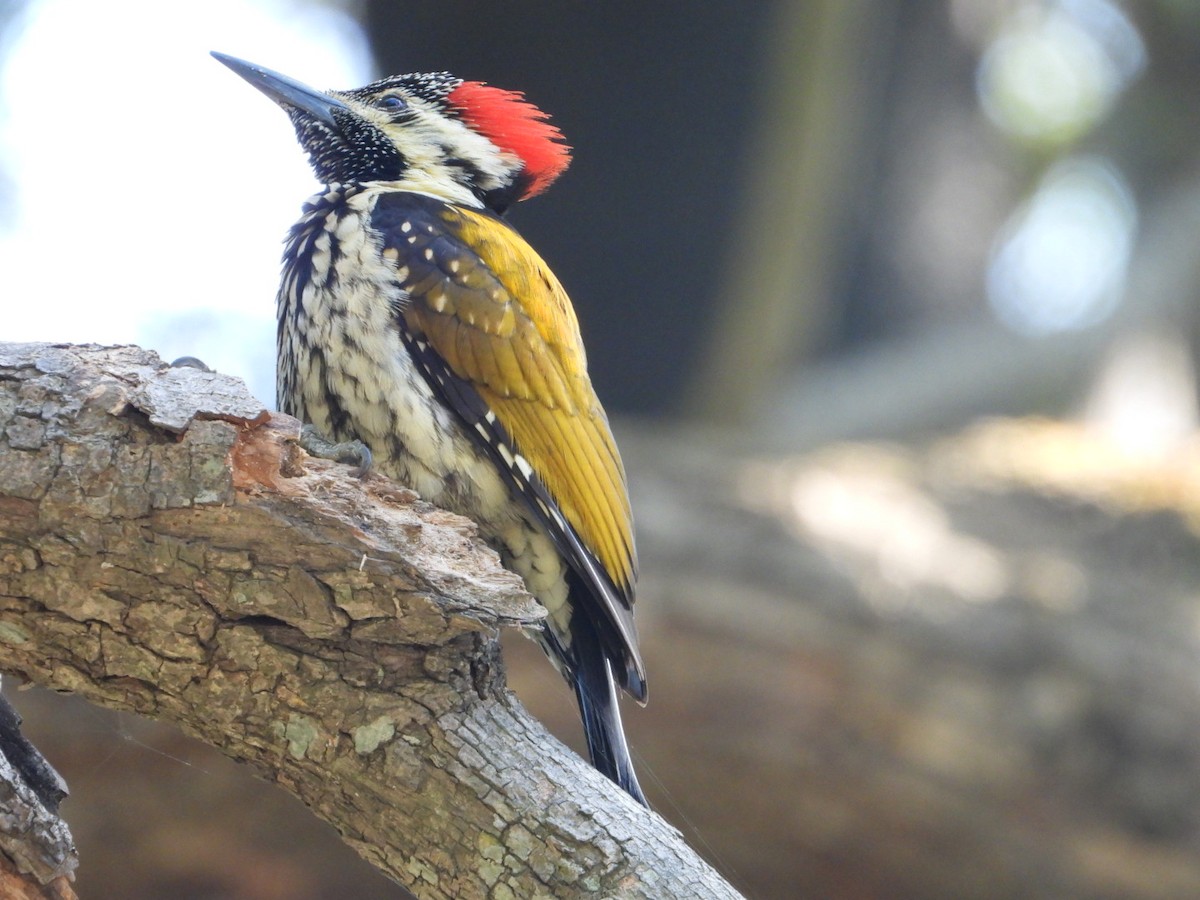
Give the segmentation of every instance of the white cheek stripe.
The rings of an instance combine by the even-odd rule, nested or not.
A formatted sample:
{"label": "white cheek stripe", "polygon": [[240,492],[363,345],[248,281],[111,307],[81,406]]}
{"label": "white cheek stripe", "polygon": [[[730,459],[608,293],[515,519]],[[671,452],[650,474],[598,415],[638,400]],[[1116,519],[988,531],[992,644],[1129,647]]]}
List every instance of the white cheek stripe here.
{"label": "white cheek stripe", "polygon": [[[407,170],[395,186],[476,208],[483,208],[475,190],[488,191],[509,185],[523,166],[523,161],[514,154],[497,147],[492,141],[419,97],[408,98],[413,117],[401,124],[393,121],[380,111],[366,104],[352,103],[356,110],[380,129],[393,141],[407,163]],[[477,183],[467,185],[467,172],[459,165],[450,165],[444,147],[454,147],[454,157],[469,163],[477,172],[471,174]],[[402,225],[402,233],[409,230]]]}

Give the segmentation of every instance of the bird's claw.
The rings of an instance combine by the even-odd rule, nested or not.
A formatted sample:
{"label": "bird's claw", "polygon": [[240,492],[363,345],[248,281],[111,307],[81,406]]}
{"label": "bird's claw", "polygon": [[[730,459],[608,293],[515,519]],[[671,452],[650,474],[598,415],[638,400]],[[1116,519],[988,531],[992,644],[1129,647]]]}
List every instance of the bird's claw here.
{"label": "bird's claw", "polygon": [[315,457],[334,461],[354,467],[353,474],[360,479],[365,477],[371,470],[373,463],[373,456],[370,450],[362,441],[357,439],[341,442],[334,442],[320,434],[314,426],[307,424],[302,427],[298,443],[306,452]]}

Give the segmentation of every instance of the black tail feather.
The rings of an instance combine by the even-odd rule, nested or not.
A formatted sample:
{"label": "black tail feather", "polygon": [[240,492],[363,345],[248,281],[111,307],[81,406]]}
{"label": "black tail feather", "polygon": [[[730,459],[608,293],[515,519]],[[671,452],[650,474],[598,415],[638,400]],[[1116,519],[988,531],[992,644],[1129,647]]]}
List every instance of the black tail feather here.
{"label": "black tail feather", "polygon": [[621,787],[643,806],[649,806],[636,778],[621,722],[616,687],[610,664],[601,645],[589,627],[573,629],[571,650],[573,682],[592,763],[594,767]]}

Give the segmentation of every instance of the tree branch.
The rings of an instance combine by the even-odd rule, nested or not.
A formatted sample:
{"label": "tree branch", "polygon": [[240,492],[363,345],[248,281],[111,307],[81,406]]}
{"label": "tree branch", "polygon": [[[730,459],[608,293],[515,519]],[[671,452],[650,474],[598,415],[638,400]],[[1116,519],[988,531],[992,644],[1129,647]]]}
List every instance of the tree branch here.
{"label": "tree branch", "polygon": [[506,691],[496,638],[500,627],[535,626],[543,612],[476,536],[473,524],[430,506],[380,476],[355,481],[344,467],[308,459],[295,445],[296,421],[266,412],[235,379],[192,369],[170,369],[142,349],[0,344],[0,669],[52,688],[74,692],[102,705],[172,722],[296,794],[372,863],[420,897],[528,897],[589,892],[627,897],[737,896],[661,818],[642,809],[547,733]]}
{"label": "tree branch", "polygon": [[65,784],[57,773],[20,732],[21,718],[4,697],[0,697],[0,811],[0,896],[22,900],[73,900],[76,896],[69,883],[78,862],[73,840],[68,828],[58,815],[58,804],[67,794]]}

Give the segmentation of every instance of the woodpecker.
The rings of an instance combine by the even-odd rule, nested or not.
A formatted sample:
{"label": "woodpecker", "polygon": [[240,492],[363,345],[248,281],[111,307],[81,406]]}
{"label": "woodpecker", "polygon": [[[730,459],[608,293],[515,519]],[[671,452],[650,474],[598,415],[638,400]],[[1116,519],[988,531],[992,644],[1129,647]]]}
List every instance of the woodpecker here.
{"label": "woodpecker", "polygon": [[502,216],[514,203],[540,194],[566,169],[571,153],[558,128],[520,93],[442,73],[399,75],[346,91],[321,91],[246,61],[214,52],[216,58],[280,105],[287,114],[323,188],[308,201],[286,240],[278,306],[277,389],[279,407],[333,442],[364,444],[374,467],[438,505],[468,517],[548,612],[537,639],[576,694],[592,764],[644,805],[617,710],[617,686],[644,705],[647,685],[633,615],[636,551],[624,469],[604,411],[590,382],[576,316],[565,290],[545,262]]}

